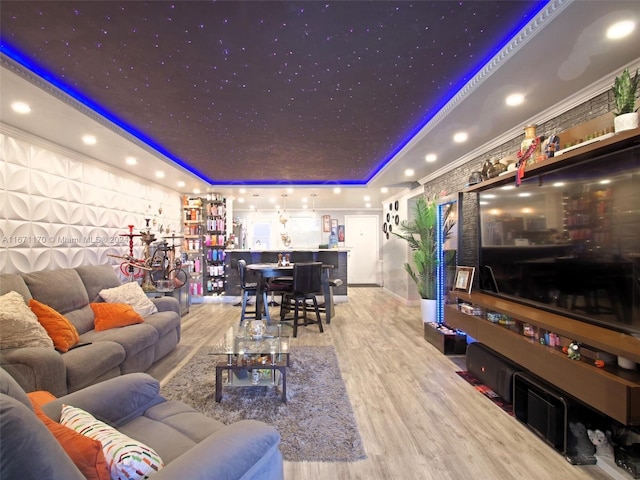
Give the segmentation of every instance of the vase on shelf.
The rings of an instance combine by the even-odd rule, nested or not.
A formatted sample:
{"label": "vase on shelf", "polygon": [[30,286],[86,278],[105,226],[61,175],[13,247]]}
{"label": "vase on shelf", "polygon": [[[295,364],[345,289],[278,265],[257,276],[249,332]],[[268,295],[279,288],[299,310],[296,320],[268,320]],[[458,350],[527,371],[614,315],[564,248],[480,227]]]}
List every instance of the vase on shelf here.
{"label": "vase on shelf", "polygon": [[627,114],[618,115],[614,117],[614,127],[615,133],[617,133],[629,130],[635,129],[639,127],[639,112],[625,113]]}

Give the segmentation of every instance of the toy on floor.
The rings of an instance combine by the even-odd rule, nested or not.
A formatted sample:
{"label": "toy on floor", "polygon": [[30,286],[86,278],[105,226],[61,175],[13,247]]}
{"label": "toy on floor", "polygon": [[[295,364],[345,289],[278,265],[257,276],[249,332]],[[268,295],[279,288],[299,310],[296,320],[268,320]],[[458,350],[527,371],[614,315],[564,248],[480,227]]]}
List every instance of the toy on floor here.
{"label": "toy on floor", "polygon": [[613,446],[610,440],[609,436],[609,432],[606,434],[600,430],[591,430],[587,430],[589,439],[596,447],[596,455],[599,456],[613,457]]}

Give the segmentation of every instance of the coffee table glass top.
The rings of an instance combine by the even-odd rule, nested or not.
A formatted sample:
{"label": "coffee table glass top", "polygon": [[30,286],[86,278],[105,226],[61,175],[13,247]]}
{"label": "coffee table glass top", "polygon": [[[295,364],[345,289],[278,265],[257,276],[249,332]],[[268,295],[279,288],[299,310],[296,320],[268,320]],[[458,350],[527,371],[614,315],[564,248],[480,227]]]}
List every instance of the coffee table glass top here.
{"label": "coffee table glass top", "polygon": [[273,325],[268,325],[264,334],[261,338],[252,338],[244,327],[237,325],[231,326],[214,347],[210,354],[231,355],[256,355],[279,354],[289,354],[290,340],[292,330],[291,326],[283,324],[275,324]]}

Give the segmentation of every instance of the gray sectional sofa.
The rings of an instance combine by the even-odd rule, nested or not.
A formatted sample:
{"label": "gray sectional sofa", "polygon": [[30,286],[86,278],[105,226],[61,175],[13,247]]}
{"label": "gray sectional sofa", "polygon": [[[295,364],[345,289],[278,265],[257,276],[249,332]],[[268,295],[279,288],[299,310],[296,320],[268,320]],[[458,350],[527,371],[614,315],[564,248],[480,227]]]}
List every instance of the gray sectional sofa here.
{"label": "gray sectional sofa", "polygon": [[[143,372],[113,378],[46,403],[41,407],[45,415],[58,422],[60,418],[62,403],[79,408],[131,438],[153,449],[165,466],[148,477],[157,480],[283,480],[283,460],[279,450],[280,436],[276,429],[256,420],[242,420],[226,426],[216,420],[206,417],[180,401],[167,401],[160,395],[158,382]],[[0,369],[0,478],[28,480],[80,480],[85,478],[51,432],[37,416],[26,394],[6,372]]]}
{"label": "gray sectional sofa", "polygon": [[0,295],[13,291],[20,293],[27,303],[33,298],[49,306],[66,317],[76,328],[80,336],[80,345],[64,353],[52,349],[33,347],[6,349],[0,350],[0,365],[15,379],[25,391],[46,390],[57,396],[61,396],[107,379],[129,373],[145,371],[174,348],[180,340],[180,306],[176,299],[169,297],[150,299],[156,304],[158,311],[146,317],[143,323],[102,331],[94,331],[94,314],[89,304],[102,301],[99,292],[103,289],[117,287],[122,283],[110,265],[97,265],[20,274],[0,274]]}

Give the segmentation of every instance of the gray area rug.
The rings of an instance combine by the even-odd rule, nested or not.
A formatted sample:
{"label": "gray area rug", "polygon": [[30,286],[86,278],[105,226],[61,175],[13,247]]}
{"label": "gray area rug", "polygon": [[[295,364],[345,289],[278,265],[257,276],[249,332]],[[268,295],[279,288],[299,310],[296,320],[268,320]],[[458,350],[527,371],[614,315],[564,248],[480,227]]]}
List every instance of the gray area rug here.
{"label": "gray area rug", "polygon": [[215,361],[227,361],[224,357],[210,355],[210,347],[203,347],[162,389],[161,393],[168,399],[183,401],[197,410],[226,424],[245,419],[261,420],[277,428],[282,437],[280,449],[286,461],[309,461],[348,462],[360,460],[366,457],[351,405],[340,372],[335,349],[331,346],[300,346],[291,348],[291,366],[287,371],[287,404],[282,403],[280,390],[273,387],[224,387],[222,402],[215,403]]}

